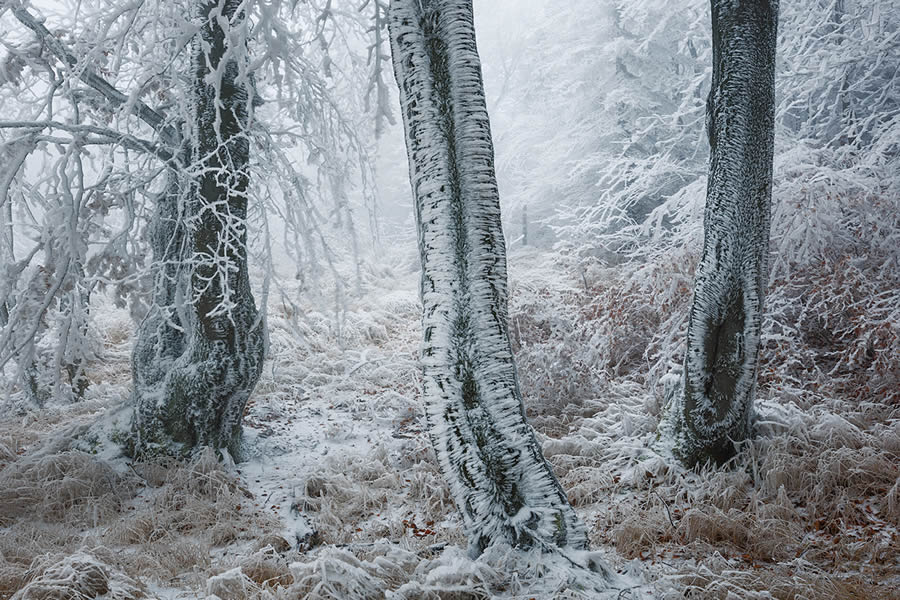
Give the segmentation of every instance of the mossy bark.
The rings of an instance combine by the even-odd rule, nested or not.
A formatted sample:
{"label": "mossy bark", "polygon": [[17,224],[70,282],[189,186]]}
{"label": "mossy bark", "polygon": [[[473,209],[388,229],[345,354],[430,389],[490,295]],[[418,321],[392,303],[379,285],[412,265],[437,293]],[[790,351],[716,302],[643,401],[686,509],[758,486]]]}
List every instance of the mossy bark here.
{"label": "mossy bark", "polygon": [[247,263],[247,194],[249,183],[249,142],[246,129],[251,108],[246,46],[235,33],[244,17],[239,0],[198,3],[200,30],[193,49],[193,89],[194,111],[185,160],[190,169],[170,175],[170,187],[156,213],[152,241],[158,269],[156,303],[141,327],[134,354],[135,394],[135,415],[132,429],[134,454],[186,454],[203,445],[227,450],[236,458],[240,458],[241,418],[248,399],[260,375],[264,356],[264,326],[251,291]]}

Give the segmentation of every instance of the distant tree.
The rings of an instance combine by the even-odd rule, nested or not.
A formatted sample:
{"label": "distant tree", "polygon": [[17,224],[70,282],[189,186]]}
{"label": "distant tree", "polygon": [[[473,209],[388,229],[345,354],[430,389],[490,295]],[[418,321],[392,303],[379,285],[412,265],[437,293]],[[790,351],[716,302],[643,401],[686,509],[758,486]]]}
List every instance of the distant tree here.
{"label": "distant tree", "polygon": [[710,148],[710,165],[704,221],[704,248],[697,272],[687,337],[683,384],[672,388],[662,431],[674,436],[676,456],[689,465],[712,461],[723,463],[735,454],[735,444],[750,437],[753,396],[755,392],[764,297],[768,279],[768,254],[774,144],[774,80],[778,0],[752,0],[748,1],[712,0],[713,76],[707,103],[707,130]]}
{"label": "distant tree", "polygon": [[501,82],[499,91],[488,87],[492,121],[502,133],[494,142],[499,156],[497,172],[505,207],[516,211],[527,203],[530,221],[529,242],[539,246],[558,240],[572,255],[622,262],[645,243],[627,230],[644,223],[648,213],[671,196],[693,197],[697,189],[687,189],[707,171],[706,151],[697,143],[702,139],[703,103],[708,87],[709,37],[703,0],[681,1],[677,12],[666,2],[623,0],[570,0],[566,2],[530,2],[524,11],[522,0],[496,0],[484,15],[498,32],[487,39],[493,61],[485,65],[487,79]]}
{"label": "distant tree", "polygon": [[507,330],[507,268],[492,145],[470,0],[394,0],[390,6],[389,25],[394,69],[399,88],[417,223],[421,262],[424,341],[422,352],[424,398],[428,429],[440,467],[463,518],[471,555],[477,555],[496,541],[522,547],[587,549],[587,533],[544,457],[525,417]]}

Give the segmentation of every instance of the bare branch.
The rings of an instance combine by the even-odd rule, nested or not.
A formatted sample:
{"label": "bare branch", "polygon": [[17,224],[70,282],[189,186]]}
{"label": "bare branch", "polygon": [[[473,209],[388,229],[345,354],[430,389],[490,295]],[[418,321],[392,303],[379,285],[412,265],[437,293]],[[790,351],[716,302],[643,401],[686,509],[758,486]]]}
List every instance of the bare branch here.
{"label": "bare branch", "polygon": [[[180,145],[180,136],[175,128],[165,123],[165,118],[158,112],[140,100],[130,101],[128,97],[117,89],[86,65],[81,65],[76,71],[80,80],[97,91],[112,103],[122,106],[129,106],[132,112],[157,132],[163,143],[174,149]],[[10,0],[9,4],[15,17],[24,25],[33,31],[52,53],[56,57],[74,70],[78,65],[78,61],[46,27],[27,11],[19,0]]]}
{"label": "bare branch", "polygon": [[152,142],[127,134],[95,125],[80,124],[76,125],[52,121],[0,121],[0,129],[16,128],[40,130],[45,129],[57,129],[70,132],[74,134],[92,134],[100,136],[99,140],[95,138],[85,139],[89,143],[116,143],[133,150],[150,153],[166,162],[173,160],[174,156],[170,151]]}

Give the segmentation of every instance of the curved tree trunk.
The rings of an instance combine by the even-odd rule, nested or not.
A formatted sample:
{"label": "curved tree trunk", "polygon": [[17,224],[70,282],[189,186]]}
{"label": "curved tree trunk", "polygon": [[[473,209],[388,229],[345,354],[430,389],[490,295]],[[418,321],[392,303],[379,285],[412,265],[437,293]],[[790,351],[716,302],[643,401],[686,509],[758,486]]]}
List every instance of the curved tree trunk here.
{"label": "curved tree trunk", "polygon": [[702,257],[698,268],[688,330],[683,389],[674,388],[663,430],[670,426],[675,437],[675,454],[689,466],[711,460],[721,464],[735,454],[735,443],[749,438],[757,374],[758,352],[767,273],[774,138],[774,70],[778,0],[712,0],[713,64],[712,86],[707,102],[707,125],[711,155],[704,223],[705,237]]}
{"label": "curved tree trunk", "polygon": [[585,549],[588,545],[586,528],[578,518],[543,455],[525,416],[507,331],[507,271],[491,137],[475,40],[471,0],[392,0],[389,21],[394,71],[400,88],[411,181],[414,192],[421,261],[424,340],[422,351],[424,398],[429,431],[441,469],[461,513],[470,544],[470,554],[477,555],[493,542],[506,542],[519,547],[566,547]]}
{"label": "curved tree trunk", "polygon": [[[171,188],[158,213],[153,248],[164,260],[158,282],[157,305],[143,324],[134,355],[136,406],[133,427],[136,455],[159,452],[183,454],[203,445],[228,449],[235,458],[239,457],[242,416],[247,400],[260,375],[264,356],[264,327],[252,296],[247,267],[246,228],[249,144],[245,131],[250,105],[246,44],[230,44],[238,35],[222,28],[225,21],[233,31],[244,19],[240,0],[222,0],[199,3],[201,26],[193,51],[194,120],[192,124],[191,169],[197,173],[183,183],[170,178],[170,185],[185,185],[187,189]],[[187,259],[186,266],[170,271],[169,258]],[[183,201],[172,202],[172,197],[183,192]]]}

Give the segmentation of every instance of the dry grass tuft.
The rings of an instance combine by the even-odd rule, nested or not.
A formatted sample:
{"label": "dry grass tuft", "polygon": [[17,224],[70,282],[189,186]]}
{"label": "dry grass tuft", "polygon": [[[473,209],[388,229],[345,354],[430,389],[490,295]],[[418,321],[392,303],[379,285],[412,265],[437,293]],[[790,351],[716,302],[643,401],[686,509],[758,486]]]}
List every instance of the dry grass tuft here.
{"label": "dry grass tuft", "polygon": [[0,538],[0,598],[8,598],[25,585],[33,573],[29,568],[42,557],[51,556],[64,556],[75,552],[84,538],[83,527],[76,527],[62,523],[51,524],[24,519],[4,528]]}
{"label": "dry grass tuft", "polygon": [[6,463],[13,462],[16,458],[16,453],[11,450],[7,445],[0,441],[0,468],[4,467]]}
{"label": "dry grass tuft", "polygon": [[139,465],[135,467],[150,486],[143,492],[145,497],[129,513],[106,530],[104,540],[114,545],[141,546],[142,556],[136,559],[133,568],[141,574],[152,574],[159,570],[175,576],[194,569],[206,569],[210,564],[210,548],[272,534],[279,525],[273,517],[250,507],[251,499],[236,477],[224,469],[211,450],[205,449],[187,463],[172,461]]}
{"label": "dry grass tuft", "polygon": [[617,551],[627,558],[644,558],[644,555],[654,552],[658,544],[671,540],[670,524],[659,510],[654,509],[646,511],[636,511],[626,516],[612,531],[612,540],[615,544]]}
{"label": "dry grass tuft", "polygon": [[[410,440],[410,444],[398,455],[391,457],[383,446],[376,448],[364,461],[354,457],[330,458],[306,480],[295,501],[297,506],[312,519],[325,544],[346,544],[362,541],[375,541],[382,538],[396,539],[406,537],[414,522],[418,522],[421,531],[425,530],[425,522],[441,522],[456,511],[450,498],[448,489],[430,453],[423,450],[417,440]],[[428,530],[436,533],[409,539],[415,546],[422,547],[438,542],[460,539],[457,531],[434,527]],[[375,518],[379,514],[387,515],[398,507],[407,507],[416,514],[389,519]]]}
{"label": "dry grass tuft", "polygon": [[240,570],[252,581],[259,586],[268,586],[272,587],[281,586],[285,587],[291,585],[294,581],[293,576],[288,566],[287,561],[272,548],[268,547],[254,553],[240,561]]}
{"label": "dry grass tuft", "polygon": [[100,561],[95,557],[82,551],[60,559],[48,555],[37,559],[30,569],[27,584],[13,596],[11,600],[89,600],[102,597],[108,600],[134,600],[147,597],[140,586],[131,579]]}
{"label": "dry grass tuft", "polygon": [[0,471],[0,525],[6,525],[17,519],[38,518],[48,522],[65,522],[82,525],[95,526],[105,522],[118,513],[124,503],[133,497],[137,488],[137,478],[120,475],[107,463],[89,454],[77,451],[68,451],[58,454],[32,458],[26,457],[10,464]]}
{"label": "dry grass tuft", "polygon": [[[124,582],[118,589],[127,591],[134,587],[125,577],[149,577],[169,581],[211,568],[211,547],[273,534],[279,525],[272,516],[250,509],[249,495],[238,479],[222,466],[211,451],[204,450],[188,463],[169,461],[135,465],[135,474],[119,474],[112,466],[90,454],[75,451],[22,457],[0,470],[0,525],[7,526],[0,538],[0,597],[43,598],[90,598],[103,578]],[[286,586],[290,576],[285,563],[256,556],[246,567],[261,581],[268,578]],[[83,580],[67,572],[88,559],[92,560]],[[105,554],[92,551],[92,556],[71,553],[84,546],[109,549]],[[71,558],[56,565],[53,561],[68,554]],[[143,477],[147,486],[139,487]]]}
{"label": "dry grass tuft", "polygon": [[698,541],[706,542],[712,546],[731,548],[734,553],[743,555],[746,560],[771,562],[789,559],[796,551],[796,544],[791,541],[799,539],[801,533],[797,527],[778,519],[760,519],[754,513],[732,509],[726,512],[711,506],[703,506],[687,511],[678,524],[675,537],[679,542],[687,544]]}
{"label": "dry grass tuft", "polygon": [[350,552],[337,548],[327,548],[316,559],[310,562],[292,563],[291,570],[295,583],[287,591],[288,598],[292,600],[343,600],[351,598],[355,600],[379,600],[384,598],[383,581],[377,577],[371,564],[360,560]]}
{"label": "dry grass tuft", "polygon": [[900,478],[900,455],[882,447],[880,438],[861,432],[859,446],[854,448],[842,445],[848,440],[842,437],[830,437],[823,441],[804,441],[786,437],[774,440],[762,457],[760,469],[764,476],[761,492],[771,496],[781,489],[797,505],[802,507],[819,522],[818,528],[837,530],[852,525],[866,525],[876,516],[873,507],[880,508],[880,517],[895,525],[900,525],[892,499],[897,482]]}
{"label": "dry grass tuft", "polygon": [[864,577],[857,575],[839,579],[828,573],[800,565],[789,564],[750,570],[742,570],[711,564],[711,560],[689,573],[683,572],[664,580],[668,584],[675,583],[675,588],[660,590],[659,600],[679,600],[686,598],[706,600],[869,600],[876,598],[887,600],[896,600],[898,596],[866,581]]}

